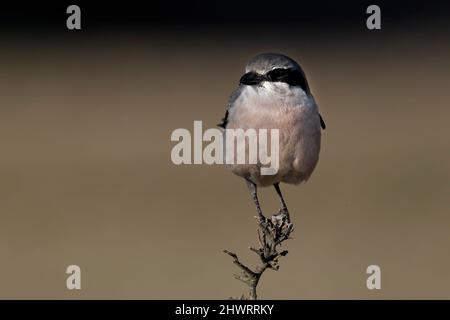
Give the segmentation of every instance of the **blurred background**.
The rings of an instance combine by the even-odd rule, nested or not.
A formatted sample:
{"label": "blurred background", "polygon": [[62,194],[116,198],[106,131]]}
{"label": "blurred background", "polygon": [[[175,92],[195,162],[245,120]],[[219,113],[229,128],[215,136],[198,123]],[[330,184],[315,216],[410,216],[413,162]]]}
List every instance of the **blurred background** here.
{"label": "blurred background", "polygon": [[[225,1],[217,3],[199,1],[141,4],[129,1],[120,5],[106,2],[90,3],[80,1],[82,31],[66,30],[67,4],[2,4],[0,19],[0,298],[83,299],[219,299],[242,295],[246,287],[231,276],[238,270],[221,250],[232,250],[251,266],[257,261],[246,247],[256,244],[255,210],[244,182],[221,166],[192,165],[176,166],[170,160],[172,130],[179,128],[193,129],[193,120],[202,120],[204,128],[214,127],[223,116],[229,95],[236,86],[248,59],[260,52],[281,52],[300,62],[306,74],[328,128],[323,133],[321,159],[309,182],[300,186],[282,186],[296,228],[292,239],[285,244],[290,254],[282,260],[279,272],[266,271],[259,286],[260,299],[450,299],[450,214],[449,78],[450,74],[449,5],[443,1],[377,2],[381,8],[382,30],[370,31],[366,28],[368,2],[349,1],[344,5],[329,1],[313,2]],[[82,269],[82,291],[67,291],[65,268],[74,263]],[[366,267],[374,263],[382,267],[382,290],[366,289]],[[278,200],[272,188],[260,190],[260,198],[266,216],[278,211]]]}

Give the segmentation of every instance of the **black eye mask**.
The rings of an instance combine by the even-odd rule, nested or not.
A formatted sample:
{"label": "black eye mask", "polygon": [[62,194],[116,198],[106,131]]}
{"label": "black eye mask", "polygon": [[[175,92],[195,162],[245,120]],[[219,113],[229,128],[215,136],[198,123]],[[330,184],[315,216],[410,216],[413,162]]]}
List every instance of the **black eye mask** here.
{"label": "black eye mask", "polygon": [[284,69],[280,68],[278,69],[274,69],[263,75],[259,74],[255,72],[250,72],[243,75],[240,80],[240,84],[249,85],[257,85],[264,81],[275,82],[283,82],[288,84],[292,86],[300,86],[305,92],[309,93],[309,87],[305,78],[302,72],[298,70],[292,69]]}

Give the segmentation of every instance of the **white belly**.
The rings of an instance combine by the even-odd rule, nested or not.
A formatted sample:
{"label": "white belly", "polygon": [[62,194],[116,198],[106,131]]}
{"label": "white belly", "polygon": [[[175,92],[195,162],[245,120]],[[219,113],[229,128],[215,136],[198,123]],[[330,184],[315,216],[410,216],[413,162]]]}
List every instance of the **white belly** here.
{"label": "white belly", "polygon": [[281,84],[266,83],[261,87],[246,87],[229,110],[227,129],[275,129],[279,129],[279,165],[278,172],[274,175],[261,175],[259,164],[234,164],[230,165],[232,172],[242,177],[250,179],[258,185],[267,186],[277,182],[283,182],[297,184],[308,179],[317,164],[319,156],[321,135],[320,120],[318,110],[313,98],[308,96],[299,88],[292,89]]}

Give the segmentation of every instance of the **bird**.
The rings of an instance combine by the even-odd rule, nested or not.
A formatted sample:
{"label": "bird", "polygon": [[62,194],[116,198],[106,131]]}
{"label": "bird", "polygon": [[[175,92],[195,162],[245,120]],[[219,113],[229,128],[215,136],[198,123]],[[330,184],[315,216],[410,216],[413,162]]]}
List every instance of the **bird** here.
{"label": "bird", "polygon": [[262,212],[258,197],[258,187],[264,187],[273,186],[280,201],[280,208],[277,215],[284,215],[290,223],[290,215],[280,187],[280,183],[292,184],[297,185],[308,180],[318,163],[321,144],[321,131],[326,128],[325,122],[319,112],[319,108],[312,94],[304,72],[300,65],[288,56],[278,53],[261,53],[249,60],[245,67],[245,72],[240,78],[238,87],[233,91],[229,99],[225,114],[218,126],[224,129],[279,129],[279,164],[278,171],[273,175],[261,175],[260,168],[260,163],[252,164],[233,164],[229,165],[232,172],[245,179],[248,188],[251,194],[260,221],[266,219]]}

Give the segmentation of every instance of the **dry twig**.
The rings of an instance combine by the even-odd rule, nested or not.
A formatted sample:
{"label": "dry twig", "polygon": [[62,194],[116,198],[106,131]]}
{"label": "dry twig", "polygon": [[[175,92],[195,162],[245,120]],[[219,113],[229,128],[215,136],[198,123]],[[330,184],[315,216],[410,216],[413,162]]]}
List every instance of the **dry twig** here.
{"label": "dry twig", "polygon": [[[293,229],[293,224],[291,223],[287,213],[281,212],[272,216],[271,219],[263,218],[258,218],[258,227],[257,231],[258,237],[258,248],[250,247],[249,249],[257,254],[261,262],[252,270],[241,262],[235,253],[225,250],[223,251],[233,258],[233,262],[241,269],[241,275],[234,274],[235,278],[243,282],[248,286],[249,292],[249,299],[256,300],[257,298],[257,286],[261,276],[265,270],[269,269],[278,270],[279,268],[278,261],[279,257],[287,255],[288,251],[284,250],[278,253],[277,247],[282,244],[282,242],[288,239]],[[244,294],[240,299],[247,299]]]}

